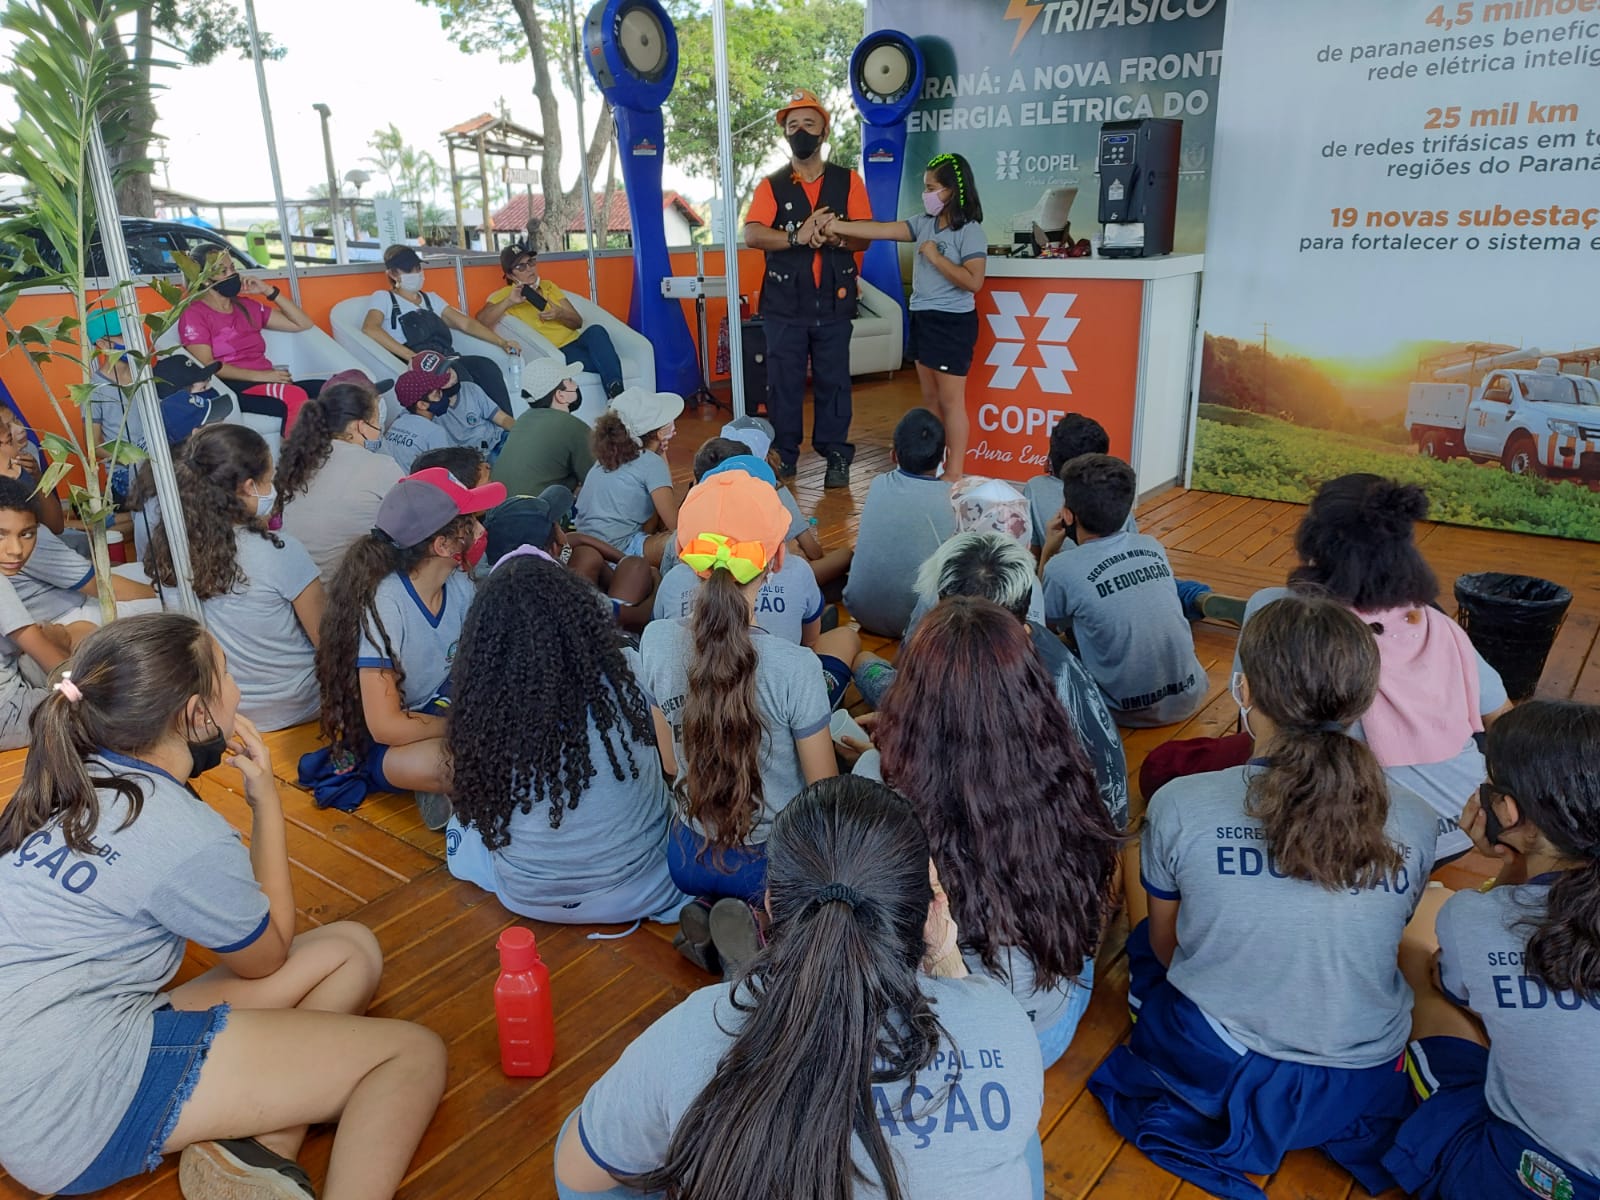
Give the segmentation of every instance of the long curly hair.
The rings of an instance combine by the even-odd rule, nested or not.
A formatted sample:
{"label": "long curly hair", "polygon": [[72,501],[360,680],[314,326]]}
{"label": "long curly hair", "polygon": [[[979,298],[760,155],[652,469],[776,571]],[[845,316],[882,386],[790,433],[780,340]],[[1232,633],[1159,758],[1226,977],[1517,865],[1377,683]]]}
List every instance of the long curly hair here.
{"label": "long curly hair", "polygon": [[727,570],[713,570],[697,591],[691,620],[692,646],[681,736],[684,760],[678,784],[679,799],[689,817],[704,828],[713,849],[723,852],[744,845],[753,829],[764,802],[759,756],[762,740],[772,736],[759,707],[755,679],[759,659],[750,630],[750,608],[740,584]]}
{"label": "long curly hair", "polygon": [[607,411],[597,418],[590,432],[590,450],[595,460],[607,471],[613,471],[638,458],[644,450],[633,438],[616,412]]}
{"label": "long curly hair", "polygon": [[1080,974],[1100,943],[1121,838],[1097,790],[1095,774],[1025,626],[999,605],[977,597],[948,597],[923,618],[901,653],[896,684],[886,695],[876,731],[884,780],[911,801],[928,832],[934,859],[965,945],[977,954],[989,974],[1006,979],[1004,952],[1013,946],[1028,955],[1040,990]]}
{"label": "long curly hair", "polygon": [[380,426],[379,397],[372,388],[352,383],[339,383],[324,387],[316,398],[309,401],[301,408],[294,427],[281,445],[276,478],[277,496],[274,512],[280,514],[288,503],[308,490],[312,481],[329,459],[334,439],[354,422],[365,421]]}
{"label": "long curly hair", "polygon": [[1298,592],[1329,595],[1362,612],[1431,604],[1438,594],[1438,580],[1414,541],[1414,524],[1427,516],[1430,501],[1422,488],[1373,474],[1359,473],[1335,478],[1318,489],[1295,534],[1295,548],[1301,564],[1289,574],[1289,586]]}
{"label": "long curly hair", "polygon": [[409,574],[432,554],[432,544],[438,537],[456,537],[470,532],[473,516],[459,516],[415,546],[401,547],[376,530],[360,537],[350,546],[328,590],[316,656],[316,669],[320,689],[322,730],[337,752],[358,757],[365,755],[373,743],[362,706],[357,658],[363,631],[370,635],[394,663],[397,686],[403,691],[406,674],[375,606],[377,586],[390,574]]}
{"label": "long curly hair", "polygon": [[654,745],[651,708],[624,655],[625,640],[593,587],[559,565],[532,557],[507,560],[482,585],[467,617],[452,674],[452,696],[447,738],[454,764],[452,803],[461,822],[477,829],[490,850],[508,845],[511,815],[547,805],[550,828],[559,830],[565,813],[576,809],[601,767],[591,759],[590,725],[600,734],[611,776],[618,781],[641,778],[633,747]]}
{"label": "long curly hair", "polygon": [[[238,496],[238,489],[246,480],[259,480],[272,469],[271,453],[262,435],[243,425],[217,424],[197,430],[185,443],[173,465],[186,526],[194,592],[202,600],[225,594],[249,582],[237,561],[237,536],[260,536],[281,550],[284,544]],[[152,534],[145,568],[148,578],[165,587],[177,586],[166,523],[164,519]]]}

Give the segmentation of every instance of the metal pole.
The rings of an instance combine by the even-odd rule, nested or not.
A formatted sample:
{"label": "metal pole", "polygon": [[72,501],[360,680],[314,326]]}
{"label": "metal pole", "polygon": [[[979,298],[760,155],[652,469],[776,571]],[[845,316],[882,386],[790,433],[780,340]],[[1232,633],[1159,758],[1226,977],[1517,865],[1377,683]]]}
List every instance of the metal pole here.
{"label": "metal pole", "polygon": [[[263,62],[259,33],[253,0],[245,0],[245,11],[250,34],[251,50],[258,87],[259,99],[273,184],[275,203],[285,247],[287,278],[292,298],[297,305],[302,302],[282,183]],[[146,428],[161,428],[159,424]]]}
{"label": "metal pole", "polygon": [[330,124],[331,110],[325,103],[317,103],[312,106],[320,116],[328,185],[330,220],[335,247],[336,262],[341,266],[349,262],[345,234],[342,199],[331,146]]}
{"label": "metal pole", "polygon": [[736,178],[733,164],[726,8],[725,0],[714,0],[712,11],[719,150],[719,166],[723,211],[723,239],[729,332],[730,370],[732,393],[730,408],[736,417],[745,415],[745,404],[741,322],[739,311],[739,286],[738,245],[736,241],[737,199],[734,189]]}
{"label": "metal pole", "polygon": [[[176,581],[177,608],[203,622],[202,610],[193,590],[187,531],[169,446],[161,432],[165,425],[151,372],[141,371],[133,401],[143,429],[151,432],[148,450],[163,522],[166,527]],[[117,304],[123,339],[129,350],[143,356],[149,353],[142,316],[138,308],[134,288],[123,283],[133,277],[127,253],[108,158],[98,117],[90,121],[90,142],[87,156],[96,208],[99,215],[98,227],[107,270],[116,284]],[[91,462],[86,469],[97,469]]]}
{"label": "metal pole", "polygon": [[[587,141],[584,122],[583,81],[581,53],[582,37],[573,0],[566,0],[573,45],[572,76],[576,102],[580,170],[586,235],[586,258],[589,282],[590,301],[598,304],[597,285],[596,252],[594,242],[594,220],[592,186],[587,163]],[[609,235],[609,211],[604,215],[606,226],[604,237]],[[549,201],[547,196],[546,203],[548,213]]]}

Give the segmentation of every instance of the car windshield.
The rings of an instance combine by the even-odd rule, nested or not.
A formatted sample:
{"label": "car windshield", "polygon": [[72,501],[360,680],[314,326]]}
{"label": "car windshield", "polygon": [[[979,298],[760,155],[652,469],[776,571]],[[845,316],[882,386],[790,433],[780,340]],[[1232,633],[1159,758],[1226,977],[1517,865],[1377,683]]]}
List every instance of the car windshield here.
{"label": "car windshield", "polygon": [[1524,398],[1533,402],[1571,404],[1600,407],[1600,382],[1582,377],[1565,375],[1527,374],[1519,377]]}

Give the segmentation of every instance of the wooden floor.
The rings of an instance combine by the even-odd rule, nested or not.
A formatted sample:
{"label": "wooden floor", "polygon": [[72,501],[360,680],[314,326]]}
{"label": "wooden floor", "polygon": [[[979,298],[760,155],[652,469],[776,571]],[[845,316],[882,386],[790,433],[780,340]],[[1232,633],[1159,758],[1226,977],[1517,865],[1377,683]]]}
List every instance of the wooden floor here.
{"label": "wooden floor", "polygon": [[[493,897],[451,878],[443,865],[443,836],[423,829],[409,796],[374,796],[354,815],[319,809],[293,784],[297,756],[317,744],[313,730],[305,727],[268,736],[285,800],[300,929],[352,918],[374,929],[388,962],[373,1013],[421,1022],[439,1032],[451,1046],[448,1090],[399,1195],[416,1200],[552,1197],[552,1140],[589,1085],[643,1028],[708,979],[673,951],[668,927],[647,927],[617,940],[592,940],[593,928],[534,925],[556,994],[558,1055],[551,1073],[538,1081],[508,1080],[499,1070],[491,1000],[499,930],[517,922]],[[1087,1076],[1128,1031],[1123,930],[1117,929],[1100,956],[1094,999],[1066,1056],[1048,1072],[1041,1128],[1049,1197],[1191,1199],[1205,1194],[1165,1173],[1120,1139],[1084,1087]],[[1282,581],[1293,560],[1292,537],[1299,506],[1172,490],[1147,500],[1138,510],[1142,528],[1165,541],[1178,574],[1239,595]],[[1493,567],[1539,574],[1570,586],[1576,597],[1540,686],[1540,694],[1600,702],[1600,665],[1593,654],[1600,621],[1600,546],[1425,525],[1418,538],[1448,592],[1456,573]],[[823,493],[821,460],[807,453],[795,491],[830,546],[853,542],[859,504],[873,475],[888,467],[888,432],[917,392],[904,372],[892,381],[857,384],[857,457],[852,489]],[[1183,726],[1129,733],[1125,738],[1131,774],[1152,747],[1169,738],[1230,731],[1236,714],[1226,688],[1235,635],[1225,627],[1202,624],[1195,639],[1212,684],[1206,705]],[[1265,1186],[1274,1200],[1334,1200],[1366,1193],[1317,1153],[1296,1153]],[[248,810],[229,771],[219,770],[199,783],[201,795],[241,829],[249,830]],[[726,417],[689,415],[681,419],[672,458],[682,474],[694,448]],[[179,1196],[172,1160],[156,1174],[103,1195],[168,1200]],[[302,1158],[315,1180],[324,1173],[331,1138],[325,1130],[311,1137]],[[1488,873],[1488,863],[1468,860],[1444,872],[1451,886],[1474,885]],[[20,774],[22,753],[0,755],[0,796],[9,796]],[[0,1174],[0,1199],[34,1195]],[[192,953],[180,980],[206,967],[204,955]]]}

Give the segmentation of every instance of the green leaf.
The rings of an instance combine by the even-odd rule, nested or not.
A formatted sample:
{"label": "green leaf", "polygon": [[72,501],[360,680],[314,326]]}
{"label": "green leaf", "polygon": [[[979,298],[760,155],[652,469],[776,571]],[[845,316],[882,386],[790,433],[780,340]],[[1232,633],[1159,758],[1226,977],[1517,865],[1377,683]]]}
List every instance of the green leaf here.
{"label": "green leaf", "polygon": [[75,442],[71,441],[59,434],[52,432],[47,432],[40,435],[40,441],[41,447],[52,462],[69,461],[78,455],[78,448]]}
{"label": "green leaf", "polygon": [[70,460],[59,460],[51,463],[44,471],[34,494],[39,495],[47,495],[53,493],[60,483],[72,469],[73,465]]}
{"label": "green leaf", "polygon": [[119,440],[106,444],[107,450],[107,456],[111,461],[120,465],[135,465],[146,461],[147,457],[146,452],[133,443]]}
{"label": "green leaf", "polygon": [[69,396],[73,403],[81,408],[91,402],[98,385],[87,383],[76,383],[68,386]]}

